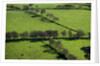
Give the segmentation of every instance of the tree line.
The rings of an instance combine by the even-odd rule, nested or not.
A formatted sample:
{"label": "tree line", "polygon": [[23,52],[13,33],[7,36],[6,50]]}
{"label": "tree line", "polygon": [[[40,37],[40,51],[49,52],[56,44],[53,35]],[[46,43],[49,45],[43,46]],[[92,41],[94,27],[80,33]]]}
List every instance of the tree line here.
{"label": "tree line", "polygon": [[[22,33],[19,33],[15,31],[9,32],[6,33],[6,39],[15,39],[20,37],[23,38],[30,38],[28,37],[33,38],[56,38],[60,35],[59,34],[57,30],[48,30],[44,31],[31,31],[29,34],[27,31]],[[81,30],[77,30],[77,33],[75,34],[72,33],[72,31],[68,31],[68,33],[67,33],[64,29],[61,33],[64,38],[66,38],[67,34],[68,34],[68,38],[71,39],[78,39],[85,35],[85,33]],[[90,31],[88,34],[88,35],[90,39]]]}
{"label": "tree line", "polygon": [[[91,9],[91,3],[85,3],[83,4],[69,4],[57,5],[56,8],[58,9]],[[88,8],[86,8],[86,7],[87,7]]]}
{"label": "tree line", "polygon": [[56,41],[52,39],[50,40],[49,41],[49,46],[53,48],[57,53],[66,59],[71,60],[76,60],[78,58],[72,54],[70,54],[68,50],[65,48],[63,46],[61,42],[62,41]]}
{"label": "tree line", "polygon": [[28,5],[24,5],[23,8],[15,7],[17,6],[12,5],[6,6],[9,8],[13,10],[27,10],[27,12],[31,12],[29,11],[30,9],[31,11],[32,12],[38,14],[44,15],[45,13],[45,16],[52,20],[59,20],[58,16],[57,18],[53,13],[46,13],[46,8],[39,8],[38,5],[30,4]]}

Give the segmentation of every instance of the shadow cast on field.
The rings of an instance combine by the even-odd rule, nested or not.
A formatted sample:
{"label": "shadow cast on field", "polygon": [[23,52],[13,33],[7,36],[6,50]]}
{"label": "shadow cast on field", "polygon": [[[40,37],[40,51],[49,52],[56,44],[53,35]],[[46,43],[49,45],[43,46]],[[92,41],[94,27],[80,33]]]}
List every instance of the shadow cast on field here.
{"label": "shadow cast on field", "polygon": [[45,21],[56,24],[57,25],[70,30],[76,32],[77,32],[77,30],[70,28],[61,24],[60,24],[53,20],[51,20],[45,17],[43,17],[39,20],[44,21]]}
{"label": "shadow cast on field", "polygon": [[48,19],[48,18],[43,16],[36,13],[33,13],[29,12],[29,14],[34,14],[30,17],[34,18],[35,17],[42,17],[40,19],[41,21],[45,21],[56,24],[57,25],[63,27],[72,31],[76,32],[78,30],[75,30],[66,26],[63,25],[58,23],[53,20]]}
{"label": "shadow cast on field", "polygon": [[54,48],[51,46],[47,44],[44,44],[44,42],[41,42],[45,45],[41,46],[48,49],[43,51],[44,53],[57,54],[57,58],[56,56],[57,59],[62,59],[67,60],[67,58],[65,57],[66,56],[60,53]]}

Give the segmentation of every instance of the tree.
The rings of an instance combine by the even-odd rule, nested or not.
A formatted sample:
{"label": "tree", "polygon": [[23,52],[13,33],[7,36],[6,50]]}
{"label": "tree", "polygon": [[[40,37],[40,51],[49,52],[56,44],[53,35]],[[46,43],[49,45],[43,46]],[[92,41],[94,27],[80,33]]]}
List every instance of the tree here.
{"label": "tree", "polygon": [[61,54],[67,55],[68,54],[68,50],[64,48],[63,51],[63,53]]}
{"label": "tree", "polygon": [[12,31],[14,32],[11,32],[12,37],[14,38],[18,38],[19,36],[17,32],[16,31]]}
{"label": "tree", "polygon": [[47,30],[46,33],[47,33],[49,37],[53,36],[53,34],[52,30]]}
{"label": "tree", "polygon": [[55,40],[51,39],[50,41],[49,39],[49,44],[55,44]]}
{"label": "tree", "polygon": [[62,41],[58,41],[54,44],[57,46],[55,47],[59,49],[59,50],[63,48],[63,46],[61,42]]}
{"label": "tree", "polygon": [[57,37],[58,35],[58,31],[56,30],[54,31],[53,32],[53,37]]}
{"label": "tree", "polygon": [[70,54],[68,54],[68,59],[71,60],[76,60],[77,59],[74,55]]}
{"label": "tree", "polygon": [[34,6],[32,5],[34,4],[29,4],[30,7]]}
{"label": "tree", "polygon": [[85,34],[82,30],[78,30],[77,33],[77,38],[79,38],[85,35]]}
{"label": "tree", "polygon": [[30,33],[30,37],[35,38],[38,36],[36,32],[37,31],[33,31],[31,32]]}
{"label": "tree", "polygon": [[73,39],[76,39],[77,38],[77,34],[74,34],[73,37]]}
{"label": "tree", "polygon": [[12,5],[8,7],[12,8],[11,9],[15,7]]}
{"label": "tree", "polygon": [[37,6],[36,4],[35,12],[39,12],[38,4]]}
{"label": "tree", "polygon": [[47,37],[48,36],[47,32],[43,32],[43,37]]}
{"label": "tree", "polygon": [[89,31],[88,35],[90,39],[91,37],[91,33]]}
{"label": "tree", "polygon": [[53,17],[54,20],[59,20],[59,18],[57,17]]}
{"label": "tree", "polygon": [[43,37],[44,38],[48,36],[49,35],[45,32],[39,31],[37,33],[39,37]]}
{"label": "tree", "polygon": [[28,36],[28,32],[23,32],[23,33],[19,35],[23,38],[27,38]]}
{"label": "tree", "polygon": [[69,32],[69,38],[71,39],[73,36],[72,32],[70,30]]}
{"label": "tree", "polygon": [[23,10],[28,10],[29,8],[29,6],[23,6]]}
{"label": "tree", "polygon": [[64,36],[66,36],[66,31],[65,30],[60,33]]}
{"label": "tree", "polygon": [[49,16],[52,20],[54,16],[54,14],[52,13],[50,13]]}
{"label": "tree", "polygon": [[11,39],[12,35],[11,36],[11,32],[7,32],[6,35],[6,39]]}
{"label": "tree", "polygon": [[45,12],[47,11],[43,8],[42,10],[41,8],[41,14],[47,13]]}
{"label": "tree", "polygon": [[35,12],[39,12],[39,8],[35,8]]}

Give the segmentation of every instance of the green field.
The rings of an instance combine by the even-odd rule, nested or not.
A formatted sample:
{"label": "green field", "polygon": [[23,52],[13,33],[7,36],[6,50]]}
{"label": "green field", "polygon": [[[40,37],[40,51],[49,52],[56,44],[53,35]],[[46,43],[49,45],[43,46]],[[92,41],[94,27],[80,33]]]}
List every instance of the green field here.
{"label": "green field", "polygon": [[[24,11],[18,10],[9,10],[7,11],[6,24],[6,32],[17,31],[15,32],[21,33],[26,31],[30,32],[34,30],[34,31],[39,30],[43,31],[48,30],[58,30],[59,32],[59,36],[57,37],[64,37],[61,34],[61,32],[65,29],[68,34],[69,29],[65,28],[54,23],[52,23],[48,21],[41,21],[41,16],[33,17],[31,17],[35,15],[33,14],[29,14]],[[22,40],[23,41],[18,41],[6,42],[5,53],[5,58],[8,59],[49,59],[47,60],[52,59],[56,59],[54,60],[63,59],[61,58],[57,58],[58,55],[55,53],[45,52],[43,51],[48,50],[53,51],[49,48],[43,47],[45,45],[42,41]],[[66,9],[57,9],[59,10],[53,9],[48,10],[47,8],[46,13],[52,13],[61,19],[57,20],[59,21],[55,21],[60,24],[68,27],[75,30],[81,29],[82,30],[85,32],[85,37],[89,36],[87,34],[87,33],[92,31],[90,31],[91,19],[91,11],[89,10],[82,10]],[[65,48],[67,48],[70,53],[77,57],[77,60],[86,60],[88,59],[84,57],[85,53],[80,49],[83,47],[91,46],[90,45],[90,40],[88,39],[69,40],[65,39],[55,39],[56,41],[60,40],[64,47]],[[52,8],[56,6],[58,4],[49,4],[41,5],[43,4],[39,4],[38,3],[39,7],[48,8]],[[19,5],[21,4],[16,4],[13,6],[17,6],[22,8],[23,4]],[[47,39],[46,41],[44,41],[47,45],[48,43]],[[77,32],[71,31],[75,34]],[[69,35],[65,36],[68,37],[68,36]],[[45,14],[44,15],[45,17]]]}

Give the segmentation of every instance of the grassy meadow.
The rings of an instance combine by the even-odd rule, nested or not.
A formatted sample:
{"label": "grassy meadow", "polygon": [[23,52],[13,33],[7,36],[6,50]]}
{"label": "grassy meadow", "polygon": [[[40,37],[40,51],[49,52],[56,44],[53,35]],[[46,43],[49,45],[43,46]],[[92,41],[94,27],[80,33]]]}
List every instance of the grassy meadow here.
{"label": "grassy meadow", "polygon": [[[6,8],[9,9],[6,13],[6,32],[10,32],[15,31],[19,33],[19,34],[25,32],[26,30],[29,34],[32,31],[40,31],[53,30],[57,30],[59,34],[58,37],[63,37],[61,33],[64,29],[66,32],[66,37],[68,37],[68,32],[70,29],[69,28],[76,30],[76,31],[80,29],[81,30],[83,30],[85,34],[84,37],[88,37],[88,32],[91,32],[91,10],[81,9],[65,9],[67,8],[61,9],[55,9],[57,5],[59,5],[59,4],[34,4],[34,5],[30,7],[36,7],[34,6],[38,5],[39,8],[44,8],[46,9],[46,13],[52,13],[57,17],[59,17],[59,20],[56,21],[56,23],[49,22],[48,20],[43,20],[45,21],[40,20],[43,18],[40,16],[36,16],[33,14],[26,13],[27,10],[13,10],[8,7]],[[63,60],[63,58],[59,57],[59,55],[53,51],[53,50],[48,47],[43,46],[46,44],[49,44],[49,40],[36,40],[32,39],[30,40],[16,40],[6,41],[5,54],[5,59],[39,59],[44,60],[42,59],[51,60],[59,60],[57,59]],[[91,46],[90,45],[90,39],[78,39],[74,40],[60,39],[53,39],[56,41],[60,40],[64,48],[68,50],[69,52],[70,53],[77,57],[77,60],[88,60],[85,56],[84,58],[85,52],[80,49],[83,47]],[[30,4],[8,4],[7,6],[13,5],[14,6],[18,7],[22,9],[24,5],[28,5],[27,6]],[[80,5],[75,4],[74,5],[76,8]],[[81,6],[84,8],[89,8],[86,6]],[[44,17],[46,17],[46,14],[41,15]],[[76,32],[74,31],[71,32],[74,34],[76,34]],[[61,25],[68,27],[70,28],[62,27]],[[19,39],[20,39],[20,37],[16,38]],[[60,4],[60,5],[62,5],[64,4]],[[38,13],[39,15],[41,14],[39,13]],[[53,7],[54,9],[52,9]],[[59,26],[58,24],[59,22]]]}

